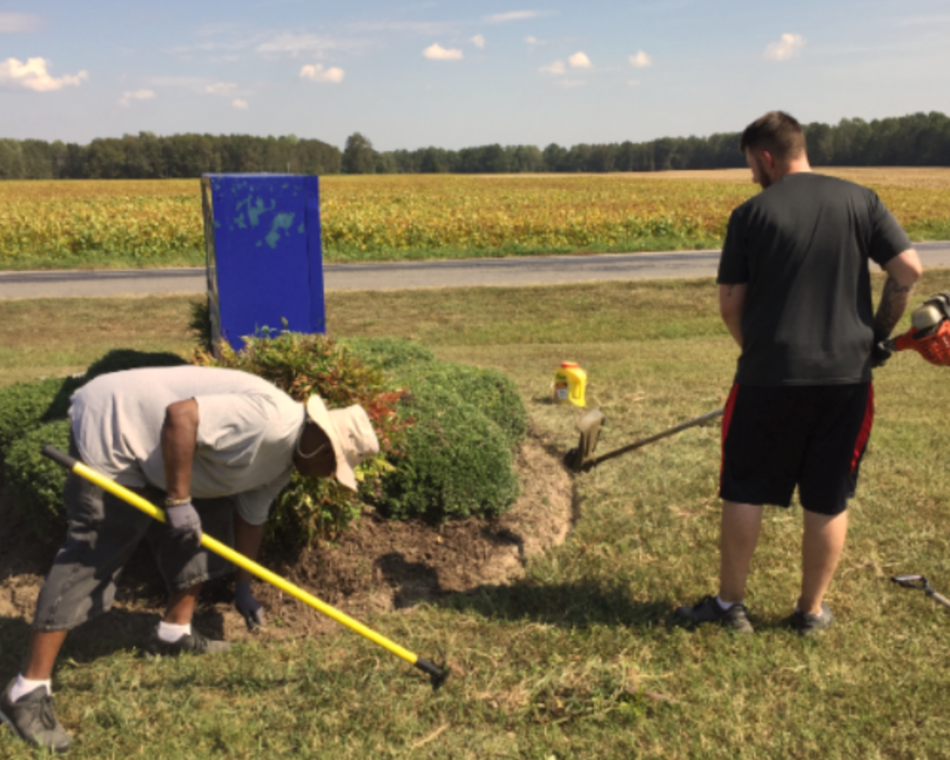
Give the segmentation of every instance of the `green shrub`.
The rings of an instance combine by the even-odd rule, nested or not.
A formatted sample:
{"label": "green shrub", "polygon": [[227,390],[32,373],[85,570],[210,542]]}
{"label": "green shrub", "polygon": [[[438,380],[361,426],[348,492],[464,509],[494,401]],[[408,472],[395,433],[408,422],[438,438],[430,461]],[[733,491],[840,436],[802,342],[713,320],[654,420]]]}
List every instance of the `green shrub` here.
{"label": "green shrub", "polygon": [[421,365],[435,361],[435,356],[430,350],[411,341],[389,338],[350,338],[340,342],[355,353],[363,362],[379,368],[388,373],[396,373],[417,368]]}
{"label": "green shrub", "polygon": [[398,405],[401,417],[415,422],[407,433],[406,453],[383,483],[384,495],[374,503],[381,512],[395,518],[419,517],[435,522],[474,516],[492,518],[505,512],[517,497],[518,489],[511,451],[527,432],[527,413],[516,386],[504,373],[435,359],[431,351],[410,341],[386,338],[382,339],[350,339],[345,344],[367,362],[386,370],[395,386],[408,389]]}
{"label": "green shrub", "polygon": [[440,386],[438,381],[426,382],[421,374],[400,402],[401,413],[412,417],[416,422],[407,432],[407,454],[385,478],[383,495],[374,502],[382,513],[395,518],[421,517],[432,523],[474,516],[493,518],[506,511],[518,496],[518,481],[514,470],[511,445],[499,427],[473,405],[462,399],[450,388]]}
{"label": "green shrub", "polygon": [[81,381],[76,378],[46,378],[35,382],[18,383],[0,389],[0,455],[5,456],[9,446],[28,431],[33,429],[44,422],[65,418],[68,408],[70,395],[79,385]]}
{"label": "green shrub", "polygon": [[65,470],[41,453],[43,446],[50,444],[64,451],[68,451],[69,441],[69,423],[65,418],[42,424],[28,431],[9,446],[5,454],[4,465],[4,477],[10,495],[36,536],[46,544],[56,544],[63,540],[66,528],[62,498],[63,487],[67,474]]}
{"label": "green shrub", "polygon": [[[340,408],[359,403],[367,412],[380,441],[380,455],[358,467],[359,495],[363,501],[373,501],[381,495],[383,476],[394,467],[391,462],[401,460],[408,421],[399,419],[396,408],[401,392],[388,389],[382,371],[361,361],[357,354],[327,337],[283,331],[274,336],[245,337],[245,347],[237,352],[223,342],[217,358],[206,352],[197,351],[193,359],[196,364],[239,369],[265,378],[302,403],[313,393],[322,397],[330,408]],[[278,497],[267,524],[267,539],[285,546],[308,544],[319,538],[332,538],[341,533],[362,510],[362,501],[349,490],[330,480],[305,478],[295,474],[290,485]]]}
{"label": "green shrub", "polygon": [[527,431],[528,416],[518,389],[512,380],[499,371],[443,361],[438,361],[397,375],[398,382],[414,390],[421,386],[434,385],[450,392],[461,400],[473,406],[497,425],[506,437],[509,447],[513,447],[522,440]]}

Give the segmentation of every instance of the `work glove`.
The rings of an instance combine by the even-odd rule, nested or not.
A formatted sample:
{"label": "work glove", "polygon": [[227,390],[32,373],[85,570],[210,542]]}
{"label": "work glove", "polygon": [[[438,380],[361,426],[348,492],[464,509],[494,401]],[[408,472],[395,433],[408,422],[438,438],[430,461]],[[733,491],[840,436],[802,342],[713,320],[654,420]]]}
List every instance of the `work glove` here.
{"label": "work glove", "polygon": [[173,505],[166,504],[165,511],[170,535],[173,540],[184,546],[200,544],[202,533],[200,518],[190,499],[182,503]]}
{"label": "work glove", "polygon": [[883,339],[874,341],[871,353],[871,368],[878,368],[884,366],[892,354],[891,350],[887,348],[885,339]]}
{"label": "work glove", "polygon": [[244,581],[235,583],[235,605],[237,609],[243,616],[249,630],[253,630],[263,627],[264,623],[264,614],[262,606],[251,593],[251,581]]}

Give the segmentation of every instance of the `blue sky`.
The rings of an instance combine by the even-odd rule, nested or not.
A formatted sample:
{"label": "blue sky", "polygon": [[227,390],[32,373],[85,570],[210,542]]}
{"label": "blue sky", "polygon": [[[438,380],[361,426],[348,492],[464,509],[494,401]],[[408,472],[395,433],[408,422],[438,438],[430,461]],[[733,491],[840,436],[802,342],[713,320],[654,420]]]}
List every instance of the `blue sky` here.
{"label": "blue sky", "polygon": [[457,148],[494,143],[535,145],[615,142],[739,130],[766,110],[783,108],[804,122],[892,116],[935,110],[950,114],[950,2],[944,0],[804,0],[776,3],[747,0],[671,0],[667,2],[549,2],[535,5],[503,2],[382,2],[378,0],[160,0],[156,1],[0,0],[0,136],[78,142],[142,131],[270,134],[317,138],[342,147],[348,134],[360,130],[380,150],[430,146]]}

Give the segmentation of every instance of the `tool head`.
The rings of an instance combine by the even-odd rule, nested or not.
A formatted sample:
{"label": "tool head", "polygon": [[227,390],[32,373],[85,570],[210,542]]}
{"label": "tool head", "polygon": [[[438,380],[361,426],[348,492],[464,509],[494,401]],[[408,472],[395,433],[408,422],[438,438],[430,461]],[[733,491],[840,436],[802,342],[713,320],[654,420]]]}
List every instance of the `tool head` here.
{"label": "tool head", "polygon": [[591,459],[599,438],[599,434],[605,418],[599,409],[594,409],[582,416],[576,424],[576,428],[580,435],[577,447],[570,450],[565,457],[565,464],[572,470],[576,472],[583,470],[586,462]]}
{"label": "tool head", "polygon": [[442,660],[441,664],[436,664],[426,659],[419,657],[414,666],[421,670],[429,676],[434,691],[439,689],[445,682],[449,675],[449,670],[445,661],[444,656],[440,649],[440,655],[442,655]]}
{"label": "tool head", "polygon": [[930,588],[930,584],[926,577],[916,574],[895,575],[890,579],[902,587],[926,590]]}

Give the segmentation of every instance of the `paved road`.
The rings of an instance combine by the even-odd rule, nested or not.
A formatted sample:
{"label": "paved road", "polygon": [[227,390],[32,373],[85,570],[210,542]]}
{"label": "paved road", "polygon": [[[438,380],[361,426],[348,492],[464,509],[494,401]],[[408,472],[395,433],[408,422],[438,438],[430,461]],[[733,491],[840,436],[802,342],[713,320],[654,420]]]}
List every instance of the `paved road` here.
{"label": "paved road", "polygon": [[[484,286],[523,286],[615,280],[710,277],[715,275],[719,250],[652,253],[524,257],[495,259],[386,263],[338,264],[325,265],[324,272],[327,291],[358,290],[389,290],[423,288]],[[189,294],[206,292],[206,281],[203,267],[150,270],[46,271],[0,273],[0,298],[73,297],[159,294]],[[925,266],[950,266],[950,240],[916,244]]]}

